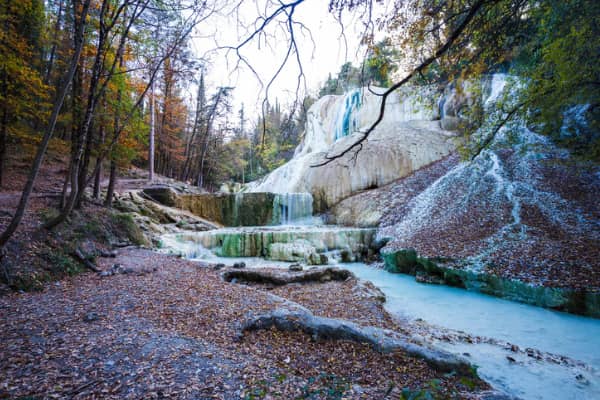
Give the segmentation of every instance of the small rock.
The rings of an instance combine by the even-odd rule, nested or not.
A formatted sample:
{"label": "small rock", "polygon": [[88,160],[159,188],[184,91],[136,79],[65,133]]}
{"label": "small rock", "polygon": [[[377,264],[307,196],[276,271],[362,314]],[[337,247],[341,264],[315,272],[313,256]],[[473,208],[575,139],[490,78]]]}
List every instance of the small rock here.
{"label": "small rock", "polygon": [[219,263],[213,266],[214,271],[215,270],[219,270],[225,268],[225,264],[221,263]]}
{"label": "small rock", "polygon": [[353,261],[351,252],[348,250],[342,250],[340,253],[342,263],[348,263]]}
{"label": "small rock", "polygon": [[529,357],[534,357],[535,355],[535,354],[534,350],[530,348],[526,348],[526,352]]}
{"label": "small rock", "polygon": [[246,266],[245,262],[241,262],[239,263],[235,263],[233,264],[233,268],[240,269],[242,269],[246,267]]}
{"label": "small rock", "polygon": [[85,322],[91,322],[95,321],[99,319],[99,315],[97,313],[93,312],[89,312],[84,315],[83,320]]}
{"label": "small rock", "polygon": [[357,394],[362,394],[364,391],[362,387],[360,385],[356,384],[352,386],[352,391]]}
{"label": "small rock", "polygon": [[289,271],[296,272],[302,271],[303,269],[302,265],[296,263],[289,266]]}
{"label": "small rock", "polygon": [[581,374],[579,374],[575,377],[577,381],[583,384],[587,385],[589,384],[589,380],[583,375]]}
{"label": "small rock", "polygon": [[471,357],[471,354],[467,352],[461,353],[464,355],[462,356]]}
{"label": "small rock", "polygon": [[515,363],[516,361],[513,357],[509,356],[506,356],[507,360],[512,363]]}
{"label": "small rock", "polygon": [[517,352],[519,351],[519,347],[518,346],[513,344],[510,349],[513,352]]}
{"label": "small rock", "polygon": [[435,284],[439,285],[444,283],[443,278],[431,275],[427,275],[426,273],[417,273],[415,276],[415,281],[419,283],[431,284]]}

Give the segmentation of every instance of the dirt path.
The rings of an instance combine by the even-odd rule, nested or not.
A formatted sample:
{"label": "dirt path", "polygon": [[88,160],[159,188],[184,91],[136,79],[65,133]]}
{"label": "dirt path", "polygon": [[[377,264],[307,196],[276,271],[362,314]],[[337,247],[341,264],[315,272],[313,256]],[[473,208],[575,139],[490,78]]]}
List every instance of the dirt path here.
{"label": "dirt path", "polygon": [[120,251],[118,258],[99,259],[100,268],[108,269],[116,262],[131,273],[104,277],[87,274],[52,284],[42,293],[14,294],[0,298],[0,319],[3,325],[0,336],[0,398],[27,396],[38,398],[211,398],[226,399],[249,398],[343,398],[357,399],[398,398],[402,387],[422,387],[435,378],[440,379],[443,390],[470,391],[455,378],[439,375],[422,361],[399,354],[381,355],[363,344],[341,341],[314,341],[305,334],[289,334],[271,330],[240,335],[240,323],[251,314],[269,311],[281,303],[280,296],[301,303],[317,314],[349,319],[384,327],[395,328],[378,302],[362,294],[354,281],[307,285],[290,285],[273,290],[222,282],[219,272],[178,258],[138,249]]}

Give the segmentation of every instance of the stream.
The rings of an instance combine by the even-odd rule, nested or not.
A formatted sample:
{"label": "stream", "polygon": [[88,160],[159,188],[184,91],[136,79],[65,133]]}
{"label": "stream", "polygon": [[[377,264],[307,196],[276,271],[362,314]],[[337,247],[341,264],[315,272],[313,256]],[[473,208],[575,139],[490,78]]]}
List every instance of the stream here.
{"label": "stream", "polygon": [[[386,294],[385,308],[391,314],[412,324],[437,346],[455,354],[469,353],[467,358],[478,367],[478,373],[497,389],[523,399],[600,399],[600,320],[563,313],[501,299],[457,288],[417,283],[411,275],[394,274],[359,263],[343,264],[361,279],[370,281]],[[448,341],[441,339],[447,333],[463,332],[483,340],[454,340]],[[517,345],[521,351],[513,352],[507,343]],[[538,360],[536,350],[545,353],[550,353]],[[533,349],[533,357],[526,354],[526,348]],[[427,326],[424,328],[418,319],[425,321]],[[569,361],[561,360],[560,356],[569,357]],[[514,358],[514,362],[506,357]]]}
{"label": "stream", "polygon": [[[600,399],[600,320],[563,313],[509,301],[461,289],[444,286],[417,283],[411,275],[393,274],[363,263],[356,262],[340,264],[361,279],[370,281],[386,294],[385,308],[394,317],[411,326],[415,335],[446,351],[462,356],[478,367],[478,374],[495,388],[507,394],[523,399],[576,399],[587,400]],[[290,263],[267,260],[257,257],[219,257],[198,243],[187,240],[174,240],[170,237],[162,242],[167,251],[179,252],[191,259],[229,264],[244,261],[248,267],[287,267]]]}

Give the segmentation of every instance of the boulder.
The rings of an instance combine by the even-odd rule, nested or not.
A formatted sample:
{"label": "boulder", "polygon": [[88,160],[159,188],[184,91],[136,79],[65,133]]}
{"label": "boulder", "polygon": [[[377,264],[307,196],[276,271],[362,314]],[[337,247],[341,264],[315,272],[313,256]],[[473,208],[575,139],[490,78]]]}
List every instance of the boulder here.
{"label": "boulder", "polygon": [[143,193],[150,198],[155,201],[161,204],[171,207],[175,207],[177,205],[178,193],[170,187],[166,186],[160,187],[148,187],[143,189]]}

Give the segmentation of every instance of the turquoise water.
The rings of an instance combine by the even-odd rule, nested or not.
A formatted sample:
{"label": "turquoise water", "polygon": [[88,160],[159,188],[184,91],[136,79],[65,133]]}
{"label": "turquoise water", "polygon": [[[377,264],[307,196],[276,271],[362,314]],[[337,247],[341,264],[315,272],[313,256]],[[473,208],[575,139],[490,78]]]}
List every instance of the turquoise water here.
{"label": "turquoise water", "polygon": [[[600,399],[600,320],[577,316],[513,302],[461,289],[444,286],[415,283],[414,277],[402,274],[394,274],[359,263],[342,265],[362,279],[371,281],[386,294],[386,310],[396,316],[411,321],[419,318],[434,326],[453,331],[461,331],[472,335],[495,339],[517,345],[522,349],[531,348],[580,361],[582,365],[566,366],[537,360],[524,354],[513,352],[503,346],[489,344],[451,343],[436,340],[435,345],[457,354],[469,353],[468,359],[479,367],[479,373],[495,387],[523,399]],[[510,362],[506,356],[514,358],[517,362]]]}
{"label": "turquoise water", "polygon": [[[600,320],[557,312],[451,287],[416,283],[413,276],[389,273],[359,262],[339,265],[350,270],[361,279],[370,281],[386,294],[385,308],[391,314],[414,325],[416,334],[426,338],[439,348],[463,356],[478,367],[479,374],[497,389],[522,399],[600,400]],[[166,245],[171,250],[187,254],[188,258],[212,262],[222,262],[230,266],[233,262],[245,261],[248,267],[287,267],[290,263],[269,261],[258,258],[221,258],[192,242],[169,241]],[[508,343],[516,345],[522,350],[530,348],[554,355],[568,357],[569,362],[559,363],[533,358],[522,352],[512,352]],[[450,337],[459,332],[484,338],[481,342],[471,343],[459,340],[447,341],[436,339],[447,333]]]}

